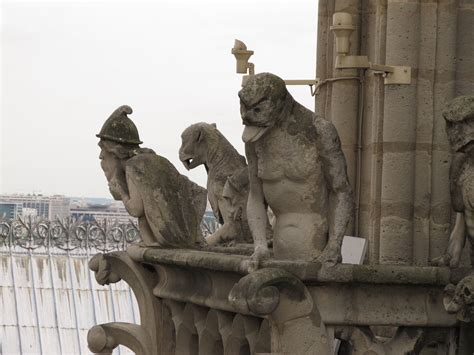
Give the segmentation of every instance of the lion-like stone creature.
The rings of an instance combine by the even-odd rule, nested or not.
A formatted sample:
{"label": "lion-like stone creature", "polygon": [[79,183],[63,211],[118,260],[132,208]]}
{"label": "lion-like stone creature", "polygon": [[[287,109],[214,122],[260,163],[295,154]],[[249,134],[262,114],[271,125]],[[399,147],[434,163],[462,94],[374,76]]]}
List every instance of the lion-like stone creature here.
{"label": "lion-like stone creature", "polygon": [[229,242],[251,242],[251,236],[247,221],[246,208],[248,193],[248,174],[246,161],[216,127],[216,125],[201,122],[191,125],[182,132],[182,143],[178,156],[187,170],[193,169],[200,165],[204,165],[208,174],[207,187],[209,201],[215,215],[222,227],[206,238],[208,245]]}
{"label": "lion-like stone creature", "polygon": [[200,247],[204,242],[200,227],[206,204],[207,191],[179,173],[173,165],[166,159],[156,154],[150,149],[140,147],[141,142],[135,124],[126,116],[132,113],[132,109],[128,106],[121,106],[107,119],[97,137],[101,138],[99,142],[101,165],[109,185],[109,189],[114,199],[123,201],[125,207],[129,214],[138,218],[140,231],[143,242],[146,246],[190,248]]}
{"label": "lion-like stone creature", "polygon": [[242,119],[245,126],[242,138],[246,146],[246,154],[249,166],[250,190],[247,211],[249,225],[256,245],[252,263],[259,265],[260,260],[269,256],[265,235],[265,226],[267,222],[266,202],[274,213],[276,220],[273,230],[273,250],[275,259],[317,260],[332,265],[341,261],[341,248],[342,240],[353,210],[352,191],[348,181],[345,159],[337,132],[333,124],[316,115],[294,100],[288,91],[282,79],[270,73],[262,73],[250,77],[239,93]]}
{"label": "lion-like stone creature", "polygon": [[461,254],[467,238],[471,245],[471,266],[474,266],[474,222],[474,95],[470,96],[461,96],[454,99],[446,108],[443,113],[446,123],[446,130],[451,148],[454,153],[450,169],[450,182],[452,205],[453,209],[457,212],[455,225],[451,233],[447,251],[443,256],[434,260],[433,263],[437,265],[448,265],[451,267],[456,267],[460,264]]}

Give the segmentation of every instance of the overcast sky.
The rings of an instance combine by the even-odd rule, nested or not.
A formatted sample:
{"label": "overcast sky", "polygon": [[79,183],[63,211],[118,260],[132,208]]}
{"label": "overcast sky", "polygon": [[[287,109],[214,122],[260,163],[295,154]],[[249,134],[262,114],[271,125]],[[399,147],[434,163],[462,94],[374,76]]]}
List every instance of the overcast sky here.
{"label": "overcast sky", "polygon": [[[25,193],[64,194],[69,196],[110,197],[105,178],[100,168],[98,140],[95,136],[108,116],[120,105],[129,104],[135,112],[130,116],[137,126],[144,146],[169,159],[179,170],[201,185],[206,185],[206,173],[202,166],[187,172],[178,159],[181,132],[193,122],[213,122],[243,155],[242,130],[237,93],[240,87],[241,76],[235,73],[235,59],[230,53],[235,38],[242,39],[255,54],[250,61],[255,62],[257,72],[270,71],[286,79],[311,79],[315,77],[317,1],[290,0],[282,1],[169,1],[149,2],[29,2],[2,2],[1,140],[0,193]],[[295,98],[310,109],[315,108],[309,87],[289,88]]]}

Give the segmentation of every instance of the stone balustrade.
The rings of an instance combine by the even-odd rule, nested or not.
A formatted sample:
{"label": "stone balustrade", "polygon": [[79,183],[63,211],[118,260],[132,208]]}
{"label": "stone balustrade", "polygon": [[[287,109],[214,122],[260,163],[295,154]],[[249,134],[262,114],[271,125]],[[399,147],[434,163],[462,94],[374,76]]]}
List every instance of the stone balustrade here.
{"label": "stone balustrade", "polygon": [[342,265],[326,268],[317,263],[284,261],[270,259],[263,262],[260,269],[251,273],[250,248],[241,247],[200,250],[166,249],[147,248],[134,245],[123,251],[96,255],[89,263],[99,283],[105,284],[124,279],[134,290],[140,308],[141,324],[113,323],[98,325],[90,330],[88,338],[89,347],[95,353],[107,354],[120,344],[129,347],[138,354],[295,354],[333,354],[334,338],[342,340],[342,351],[349,349],[354,354],[433,354],[437,353],[457,354],[457,318],[445,312],[443,304],[444,290],[446,284],[459,282],[470,270],[432,267]]}

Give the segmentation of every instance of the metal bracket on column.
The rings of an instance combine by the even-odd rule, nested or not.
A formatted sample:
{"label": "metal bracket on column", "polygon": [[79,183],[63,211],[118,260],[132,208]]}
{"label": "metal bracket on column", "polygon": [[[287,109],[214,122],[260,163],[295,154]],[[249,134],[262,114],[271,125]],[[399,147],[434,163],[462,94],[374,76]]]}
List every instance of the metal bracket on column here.
{"label": "metal bracket on column", "polygon": [[335,67],[337,69],[365,69],[374,71],[375,74],[383,74],[385,85],[391,85],[395,84],[406,85],[411,83],[411,67],[405,66],[394,66],[370,63],[367,56],[359,56],[349,55],[350,45],[350,35],[356,29],[352,22],[352,15],[344,12],[337,12],[333,14],[333,24],[329,29],[335,33],[335,48],[336,52]]}
{"label": "metal bracket on column", "polygon": [[384,78],[384,83],[387,85],[392,85],[396,84],[403,85],[411,84],[411,67],[407,66],[393,66],[370,63],[367,56],[357,56],[337,55],[335,62],[335,69],[365,69],[373,71],[376,74],[381,74]]}

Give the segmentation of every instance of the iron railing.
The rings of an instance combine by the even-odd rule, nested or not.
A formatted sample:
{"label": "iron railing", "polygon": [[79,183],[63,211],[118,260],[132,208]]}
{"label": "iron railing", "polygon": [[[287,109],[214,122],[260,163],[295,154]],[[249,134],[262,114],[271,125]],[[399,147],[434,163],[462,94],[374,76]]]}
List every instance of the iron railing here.
{"label": "iron railing", "polygon": [[[126,223],[120,223],[116,220],[106,219],[99,222],[95,221],[85,221],[71,217],[61,219],[51,220],[35,217],[28,217],[11,220],[0,220],[0,248],[17,249],[23,249],[27,251],[39,251],[53,249],[59,251],[68,252],[93,249],[102,253],[118,250],[124,250],[132,243],[141,241],[138,225],[132,220]],[[207,218],[202,220],[201,227],[204,236],[211,234],[219,227],[216,221],[212,221]]]}
{"label": "iron railing", "polygon": [[123,250],[130,244],[140,240],[140,234],[137,225],[132,221],[125,223],[119,223],[116,221],[106,219],[100,222],[78,220],[71,217],[63,219],[49,220],[39,218],[29,217],[27,218],[20,218],[13,220],[6,220],[0,221],[0,246],[4,247],[24,249],[30,251],[44,249],[58,249],[62,251],[69,252],[79,249],[87,250],[92,249],[103,252],[107,252],[115,250]]}

